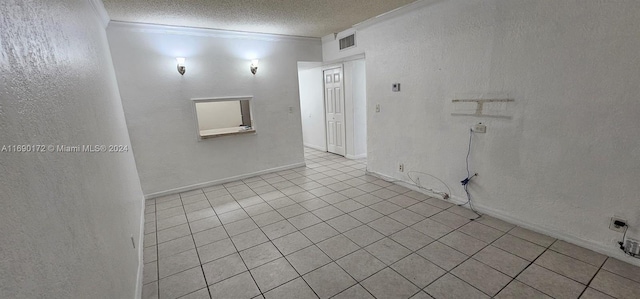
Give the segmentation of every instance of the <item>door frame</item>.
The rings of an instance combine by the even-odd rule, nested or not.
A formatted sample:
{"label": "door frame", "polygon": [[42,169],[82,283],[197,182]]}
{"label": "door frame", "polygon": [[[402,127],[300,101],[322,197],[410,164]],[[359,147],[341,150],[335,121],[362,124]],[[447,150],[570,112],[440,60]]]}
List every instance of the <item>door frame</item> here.
{"label": "door frame", "polygon": [[341,77],[340,81],[341,87],[342,105],[341,109],[343,115],[343,119],[342,121],[343,125],[342,136],[342,142],[344,149],[345,153],[344,157],[346,157],[347,148],[346,141],[346,119],[345,102],[344,71],[344,67],[343,63],[337,63],[335,64],[323,65],[321,70],[322,70],[323,101],[323,115],[325,131],[325,136],[326,152],[328,152],[329,144],[329,131],[327,127],[327,121],[326,117],[327,112],[326,107],[327,107],[326,96],[326,92],[325,77],[324,73],[326,70],[339,69],[341,70]]}

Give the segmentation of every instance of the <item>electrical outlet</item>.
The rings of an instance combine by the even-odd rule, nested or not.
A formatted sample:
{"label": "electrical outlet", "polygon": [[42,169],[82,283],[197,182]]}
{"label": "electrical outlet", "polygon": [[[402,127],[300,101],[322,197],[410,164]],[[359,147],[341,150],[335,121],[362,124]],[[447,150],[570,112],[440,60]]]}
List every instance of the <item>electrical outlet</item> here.
{"label": "electrical outlet", "polygon": [[393,83],[392,86],[392,91],[395,92],[400,92],[400,83]]}
{"label": "electrical outlet", "polygon": [[404,165],[403,163],[399,163],[398,166],[398,171],[400,172],[404,172]]}
{"label": "electrical outlet", "polygon": [[486,125],[482,124],[483,123],[479,123],[475,125],[474,125],[472,129],[473,132],[476,133],[486,133]]}
{"label": "electrical outlet", "polygon": [[375,109],[375,110],[377,113],[380,112],[381,108],[380,110],[380,104],[376,104]]}
{"label": "electrical outlet", "polygon": [[294,107],[290,106],[288,108],[289,113],[293,113],[293,108]]}
{"label": "electrical outlet", "polygon": [[613,216],[615,217],[611,217],[609,228],[614,231],[622,233],[625,231],[625,226],[619,226],[615,224],[616,221],[626,223],[624,224],[628,224],[626,220],[619,217]]}

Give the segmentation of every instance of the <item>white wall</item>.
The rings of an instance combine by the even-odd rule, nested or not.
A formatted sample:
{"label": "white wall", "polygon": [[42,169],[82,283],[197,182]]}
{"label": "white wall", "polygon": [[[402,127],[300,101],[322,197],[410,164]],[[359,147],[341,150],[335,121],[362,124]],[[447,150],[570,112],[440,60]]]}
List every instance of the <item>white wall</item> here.
{"label": "white wall", "polygon": [[[133,298],[140,295],[136,288],[141,261],[141,226],[143,197],[132,152],[122,153],[18,153],[0,152],[0,228],[0,298]],[[130,143],[102,19],[98,18],[88,0],[43,1],[5,0],[0,3],[0,130],[1,145],[78,145],[89,144],[126,145]],[[135,237],[136,249],[132,247],[131,236]]]}
{"label": "white wall", "polygon": [[197,110],[197,118],[200,131],[201,130],[218,129],[222,128],[237,127],[242,125],[242,117],[240,103],[239,101],[218,101],[214,102],[202,102],[196,103]]}
{"label": "white wall", "polygon": [[323,94],[323,79],[321,63],[317,62],[298,62],[298,73],[300,100],[300,105],[302,120],[303,141],[305,146],[324,151],[326,151],[326,133],[325,114]]}
{"label": "white wall", "polygon": [[366,158],[366,84],[365,59],[343,61],[344,85],[346,136],[346,157],[352,159]]}
{"label": "white wall", "polygon": [[[151,196],[197,187],[238,176],[285,167],[299,166],[304,164],[302,134],[298,95],[297,60],[318,61],[321,57],[321,43],[319,39],[287,37],[162,26],[124,24],[111,22],[107,31],[128,126],[144,193]],[[195,118],[190,98],[237,96],[253,95],[252,114],[258,133],[222,137],[198,141],[195,132]],[[176,70],[175,57],[186,57],[186,73],[182,77]],[[259,69],[255,76],[248,70],[252,57],[260,60]]]}
{"label": "white wall", "polygon": [[[538,1],[488,0],[476,1],[453,0],[439,2],[358,30],[360,47],[365,48],[367,63],[368,125],[368,169],[381,174],[406,180],[406,175],[396,172],[397,162],[404,162],[407,170],[423,171],[440,177],[454,189],[453,195],[460,201],[465,197],[459,181],[466,176],[464,159],[466,154],[469,128],[480,120],[488,125],[488,133],[475,136],[471,157],[471,170],[479,173],[470,188],[476,206],[490,213],[612,255],[622,256],[616,243],[622,236],[608,229],[609,218],[615,214],[626,218],[631,226],[628,236],[639,236],[640,218],[639,184],[640,132],[638,128],[640,83],[640,3],[636,1]],[[506,95],[516,100],[506,111],[512,119],[498,119],[451,116],[451,99],[469,94],[485,97],[492,94]],[[390,85],[396,81],[402,84],[402,92],[392,94]],[[374,113],[375,104],[381,104],[381,113]],[[431,187],[443,190],[443,186],[432,183]]]}

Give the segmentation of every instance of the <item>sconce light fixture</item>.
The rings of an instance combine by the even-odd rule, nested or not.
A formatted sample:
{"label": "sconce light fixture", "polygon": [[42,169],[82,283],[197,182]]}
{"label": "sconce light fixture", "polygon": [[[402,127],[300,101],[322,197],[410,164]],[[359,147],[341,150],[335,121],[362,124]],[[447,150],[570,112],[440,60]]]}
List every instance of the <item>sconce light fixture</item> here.
{"label": "sconce light fixture", "polygon": [[258,62],[260,62],[256,59],[255,59],[251,61],[250,70],[253,75],[255,75],[257,71],[258,67]]}
{"label": "sconce light fixture", "polygon": [[176,58],[177,62],[177,68],[178,72],[183,76],[186,70],[185,63],[185,58],[181,57],[178,57]]}

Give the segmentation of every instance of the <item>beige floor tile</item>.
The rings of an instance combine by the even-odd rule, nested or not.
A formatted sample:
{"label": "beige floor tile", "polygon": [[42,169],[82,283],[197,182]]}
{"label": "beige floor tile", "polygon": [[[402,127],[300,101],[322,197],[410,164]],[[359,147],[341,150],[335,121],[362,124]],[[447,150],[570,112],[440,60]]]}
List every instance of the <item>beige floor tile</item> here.
{"label": "beige floor tile", "polygon": [[330,263],[303,276],[304,279],[311,287],[320,298],[328,298],[339,293],[357,283],[343,270],[335,263]]}
{"label": "beige floor tile", "polygon": [[425,291],[430,295],[435,298],[458,299],[456,298],[475,299],[482,299],[490,297],[456,277],[450,274],[446,274],[440,278],[426,288]]}
{"label": "beige floor tile", "polygon": [[158,280],[158,263],[154,261],[154,262],[145,263],[143,266],[143,284],[147,284]]}
{"label": "beige floor tile", "polygon": [[432,238],[436,239],[440,238],[453,231],[453,229],[445,225],[435,221],[428,218],[411,226],[414,229],[422,233],[431,237]]}
{"label": "beige floor tile", "polygon": [[514,236],[507,234],[492,243],[492,245],[496,247],[520,257],[529,261],[533,261],[541,254],[545,251],[545,248]]}
{"label": "beige floor tile", "polygon": [[298,278],[267,292],[264,294],[266,299],[313,299],[318,298],[310,287],[306,283],[302,278]]}
{"label": "beige floor tile", "polygon": [[604,270],[600,270],[596,275],[590,285],[590,287],[613,297],[623,299],[635,299],[640,298],[640,283],[631,280]]}
{"label": "beige floor tile", "polygon": [[430,217],[429,219],[439,222],[454,229],[456,229],[464,225],[470,221],[469,218],[463,217],[445,210],[441,212]]}
{"label": "beige floor tile", "polygon": [[324,253],[328,255],[331,259],[336,260],[361,248],[358,245],[343,235],[338,235],[317,243],[317,245]]}
{"label": "beige floor tile", "polygon": [[387,216],[380,218],[369,223],[367,225],[386,236],[390,235],[399,231],[407,227],[403,224]]}
{"label": "beige floor tile", "polygon": [[403,277],[391,269],[390,268],[386,268],[361,282],[361,285],[377,298],[396,298],[401,299],[408,298],[419,291],[420,289]]}
{"label": "beige floor tile", "polygon": [[389,238],[385,238],[365,247],[365,250],[374,255],[377,259],[381,261],[387,265],[390,265],[401,259],[405,257],[411,253],[411,251]]}
{"label": "beige floor tile", "polygon": [[368,223],[384,216],[384,215],[368,207],[366,207],[350,213],[349,214],[349,215],[360,221],[364,223]]}
{"label": "beige floor tile", "polygon": [[558,240],[551,245],[550,248],[555,251],[574,258],[592,265],[599,267],[604,263],[607,258],[606,256],[584,248],[577,246],[561,240]]}
{"label": "beige floor tile", "polygon": [[156,281],[148,284],[145,284],[142,289],[142,299],[157,299],[159,298],[158,289],[158,282]]}
{"label": "beige floor tile", "polygon": [[274,211],[270,211],[251,217],[254,221],[259,227],[263,227],[280,221],[284,220],[284,216],[283,218],[277,211],[273,210]]}
{"label": "beige floor tile", "polygon": [[390,238],[404,246],[412,251],[416,251],[434,241],[431,237],[425,235],[409,227],[408,227],[390,236]]}
{"label": "beige floor tile", "polygon": [[298,274],[285,258],[280,258],[253,269],[250,270],[250,271],[258,286],[263,293],[283,284],[299,276]]}
{"label": "beige floor tile", "polygon": [[228,236],[226,230],[221,226],[214,228],[196,233],[193,234],[193,238],[197,247],[201,246],[215,242],[229,237]]}
{"label": "beige floor tile", "polygon": [[203,288],[201,289],[196,291],[188,294],[179,298],[180,299],[209,299],[210,297],[208,288]]}
{"label": "beige floor tile", "polygon": [[313,214],[309,212],[305,212],[307,213],[304,213],[288,219],[289,222],[299,230],[319,223],[323,221],[322,220]]}
{"label": "beige floor tile", "polygon": [[361,281],[373,274],[384,268],[385,264],[380,261],[372,255],[364,250],[358,250],[336,261],[336,263],[352,276],[352,277],[358,281]]}
{"label": "beige floor tile", "polygon": [[505,233],[498,230],[477,222],[472,221],[458,229],[459,232],[462,232],[477,239],[490,243],[496,240]]}
{"label": "beige floor tile", "polygon": [[605,270],[618,275],[640,283],[640,267],[632,265],[623,261],[613,258],[608,258],[602,267]]}
{"label": "beige floor tile", "polygon": [[334,299],[375,299],[372,295],[359,284],[357,284],[344,291],[333,297],[331,298]]}
{"label": "beige floor tile", "polygon": [[382,201],[377,203],[376,203],[369,206],[371,208],[382,214],[387,215],[391,214],[401,209],[401,207],[392,203],[386,201]]}
{"label": "beige floor tile", "polygon": [[224,239],[219,241],[199,247],[197,249],[200,259],[202,263],[206,263],[228,255],[237,252],[235,247],[230,239]]}
{"label": "beige floor tile", "polygon": [[437,241],[435,241],[416,252],[421,256],[427,259],[442,268],[448,271],[452,269],[461,263],[468,258],[465,254],[459,252],[454,249],[443,244]]}
{"label": "beige floor tile", "polygon": [[224,257],[216,260],[202,265],[203,270],[208,284],[210,285],[241,273],[246,271],[247,269],[240,256],[236,253]]}
{"label": "beige floor tile", "polygon": [[200,265],[200,261],[197,253],[195,249],[190,250],[166,257],[159,258],[158,264],[159,276],[161,279],[174,274]]}
{"label": "beige floor tile", "polygon": [[468,259],[450,272],[452,274],[480,290],[486,294],[494,296],[511,281],[511,277],[508,276],[492,268],[473,259]]}
{"label": "beige floor tile", "polygon": [[469,256],[474,254],[489,244],[487,243],[457,231],[454,231],[439,239],[440,242],[461,252]]}
{"label": "beige floor tile", "polygon": [[205,287],[206,285],[202,270],[198,267],[197,267],[173,275],[162,279],[159,282],[159,299],[176,298],[185,295]]}
{"label": "beige floor tile", "polygon": [[275,246],[279,249],[282,254],[287,255],[304,248],[314,244],[306,238],[303,234],[299,232],[294,233],[290,234],[272,241]]}
{"label": "beige floor tile", "polygon": [[322,241],[331,237],[339,234],[339,232],[334,229],[326,223],[320,223],[313,226],[306,228],[300,231],[310,240],[315,243]]}
{"label": "beige floor tile", "polygon": [[232,240],[238,251],[240,251],[269,241],[265,234],[259,229],[254,229],[254,230],[244,233],[231,237]]}
{"label": "beige floor tile", "polygon": [[194,242],[192,236],[186,236],[177,239],[162,243],[158,245],[158,258],[170,256],[191,249],[195,248]]}
{"label": "beige floor tile", "polygon": [[408,256],[391,265],[390,267],[417,286],[423,288],[446,273],[446,271],[415,253]]}
{"label": "beige floor tile", "polygon": [[491,227],[501,231],[503,232],[507,232],[513,228],[515,227],[515,225],[487,215],[483,215],[483,216],[474,221]]}
{"label": "beige floor tile", "polygon": [[248,271],[232,277],[209,286],[210,293],[212,298],[221,299],[250,299],[260,294],[260,291]]}
{"label": "beige floor tile", "polygon": [[534,263],[541,266],[586,285],[591,280],[598,270],[598,268],[594,266],[562,254],[557,253],[548,249]]}
{"label": "beige floor tile", "polygon": [[474,255],[473,258],[499,271],[512,277],[515,277],[530,264],[530,262],[507,252],[490,245]]}
{"label": "beige floor tile", "polygon": [[509,231],[509,234],[513,235],[522,239],[526,240],[544,247],[550,246],[555,240],[555,238],[540,234],[536,232],[520,227],[516,227]]}
{"label": "beige floor tile", "polygon": [[324,252],[314,245],[315,246],[310,246],[286,256],[286,258],[291,264],[298,272],[303,275],[307,273],[325,265],[332,261]]}
{"label": "beige floor tile", "polygon": [[342,233],[357,227],[363,224],[362,222],[361,222],[349,215],[345,214],[329,220],[327,222],[329,225],[338,231]]}
{"label": "beige floor tile", "polygon": [[568,298],[578,298],[579,296],[585,288],[585,286],[577,282],[539,266],[532,264],[520,274],[516,279],[555,298],[561,299]]}
{"label": "beige floor tile", "polygon": [[282,257],[282,254],[278,250],[271,242],[269,242],[241,251],[240,250],[240,255],[250,270],[266,263]]}
{"label": "beige floor tile", "polygon": [[269,239],[273,240],[289,234],[298,231],[291,223],[286,220],[282,220],[268,225],[261,228],[266,235]]}
{"label": "beige floor tile", "polygon": [[615,297],[612,297],[603,293],[600,292],[592,288],[588,287],[584,292],[580,298],[583,299],[612,299]]}
{"label": "beige floor tile", "polygon": [[388,199],[387,201],[388,201],[397,205],[401,207],[405,208],[409,207],[418,203],[420,203],[421,202],[417,200],[407,196],[401,194]]}
{"label": "beige floor tile", "polygon": [[539,299],[552,299],[552,298],[537,290],[531,287],[516,280],[514,280],[510,283],[499,293],[493,298],[500,299],[518,299],[522,298]]}
{"label": "beige floor tile", "polygon": [[389,215],[389,217],[405,225],[409,226],[421,221],[425,219],[426,217],[414,212],[407,209],[403,209],[398,211],[397,211]]}
{"label": "beige floor tile", "polygon": [[217,216],[213,216],[195,221],[189,222],[189,224],[192,233],[195,233],[206,230],[221,226],[222,225]]}
{"label": "beige floor tile", "polygon": [[407,208],[407,209],[417,213],[425,217],[429,217],[438,213],[442,211],[443,210],[439,208],[425,203],[418,203]]}

